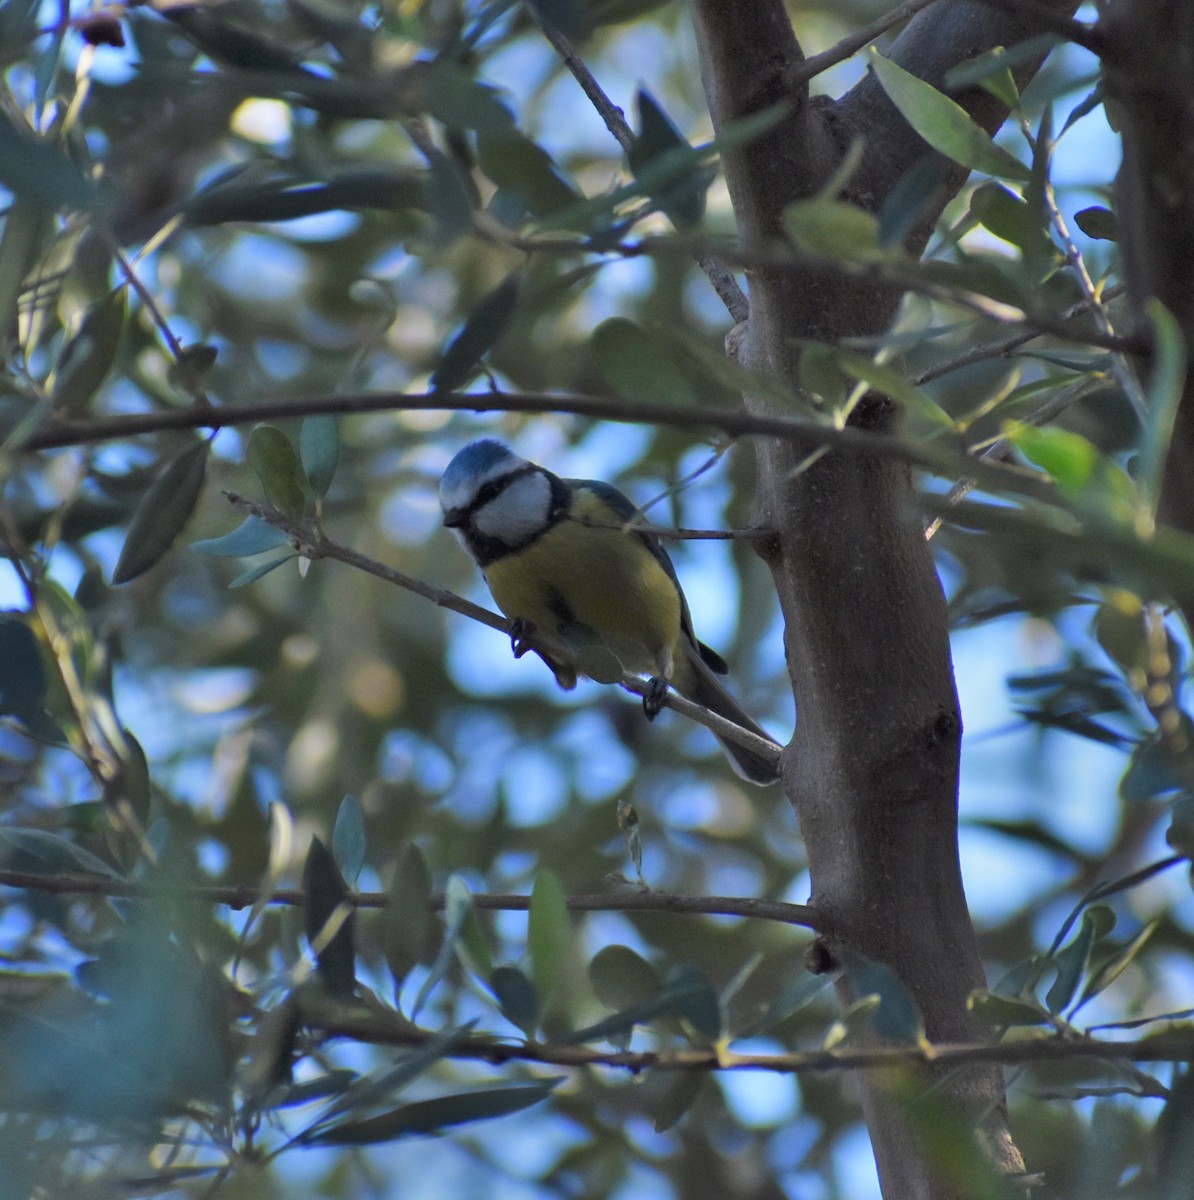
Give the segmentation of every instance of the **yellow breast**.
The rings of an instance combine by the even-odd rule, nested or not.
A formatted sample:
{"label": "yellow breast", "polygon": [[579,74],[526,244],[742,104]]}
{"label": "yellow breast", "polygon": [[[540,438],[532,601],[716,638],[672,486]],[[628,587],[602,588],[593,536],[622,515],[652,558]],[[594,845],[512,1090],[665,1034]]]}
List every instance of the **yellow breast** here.
{"label": "yellow breast", "polygon": [[[617,529],[595,528],[565,518],[529,546],[489,564],[484,572],[495,601],[508,617],[529,620],[545,643],[550,642],[558,655],[573,665],[584,646],[596,644],[613,653],[627,672],[670,676],[681,636],[681,602],[678,587],[640,538]],[[609,523],[617,519],[593,493],[577,491],[572,510],[574,517]]]}

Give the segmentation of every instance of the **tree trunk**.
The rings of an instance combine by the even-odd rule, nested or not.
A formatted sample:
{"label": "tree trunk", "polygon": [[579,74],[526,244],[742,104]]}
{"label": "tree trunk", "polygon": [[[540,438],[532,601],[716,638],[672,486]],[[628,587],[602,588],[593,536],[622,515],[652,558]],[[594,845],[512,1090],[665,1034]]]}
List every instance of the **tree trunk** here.
{"label": "tree trunk", "polygon": [[[962,887],[957,850],[957,791],[961,722],[953,678],[945,600],[915,511],[909,469],[889,460],[830,454],[797,471],[810,447],[789,442],[759,441],[759,504],[762,523],[778,532],[769,560],[786,622],[786,647],[798,712],[796,737],[785,753],[785,779],[807,847],[816,908],[826,926],[821,948],[830,961],[851,953],[889,965],[914,995],[931,1041],[977,1040],[983,1036],[970,1019],[966,996],[986,983]],[[784,208],[819,191],[856,136],[866,139],[862,165],[846,187],[845,197],[875,213],[901,177],[930,151],[887,99],[871,73],[838,102],[812,101],[790,82],[803,59],[781,0],[693,0],[706,89],[717,129],[786,98],[794,108],[773,131],[724,157],[742,243],[760,250],[780,236]],[[764,268],[750,273],[750,328],[737,331],[745,359],[799,392],[799,340],[880,334],[893,318],[899,294],[828,270]],[[862,1080],[862,1102],[885,1198],[898,1200],[945,1200],[966,1190],[957,1166],[935,1161],[922,1135],[927,1117],[908,1105],[908,1082],[875,1075]],[[1038,31],[1000,8],[955,0],[932,5],[911,21],[889,53],[902,67],[940,87],[949,67],[998,45],[1010,46]],[[917,1076],[915,1092],[937,1084],[936,1120],[961,1114],[977,1129],[991,1162],[1004,1174],[1024,1171],[1008,1129],[1001,1071],[984,1067],[950,1078],[928,1069]],[[943,183],[908,245],[922,251],[937,216],[966,180],[964,168],[941,161]],[[997,129],[1007,113],[987,92],[975,88],[954,97],[988,132]],[[874,396],[852,418],[861,427],[888,432],[896,418],[893,404]],[[853,1000],[848,979],[842,978],[842,1000]],[[762,411],[768,402],[753,396],[747,404]]]}

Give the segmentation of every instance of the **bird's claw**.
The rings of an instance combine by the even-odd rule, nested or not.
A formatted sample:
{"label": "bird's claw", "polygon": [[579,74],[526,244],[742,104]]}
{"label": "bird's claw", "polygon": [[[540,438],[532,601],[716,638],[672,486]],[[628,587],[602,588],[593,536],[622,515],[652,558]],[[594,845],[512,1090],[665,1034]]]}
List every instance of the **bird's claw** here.
{"label": "bird's claw", "polygon": [[659,677],[653,677],[648,682],[643,699],[644,712],[648,720],[653,721],[663,709],[669,690],[669,684],[667,679]]}
{"label": "bird's claw", "polygon": [[516,618],[511,622],[510,631],[511,644],[514,657],[518,660],[533,649],[530,641],[534,628],[531,622],[523,618]]}

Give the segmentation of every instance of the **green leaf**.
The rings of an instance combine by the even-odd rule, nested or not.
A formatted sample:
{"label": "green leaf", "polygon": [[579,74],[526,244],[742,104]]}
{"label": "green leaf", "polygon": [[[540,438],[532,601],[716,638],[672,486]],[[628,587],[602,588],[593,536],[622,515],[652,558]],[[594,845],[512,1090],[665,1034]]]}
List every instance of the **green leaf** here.
{"label": "green leaf", "polygon": [[613,944],[602,948],[591,961],[588,968],[591,984],[599,1001],[608,1008],[621,1009],[643,1003],[657,994],[661,986],[661,980],[654,967],[635,951],[625,945]]}
{"label": "green leaf", "polygon": [[26,125],[19,126],[8,112],[0,112],[0,182],[19,199],[25,199],[50,210],[65,209],[88,209],[95,203],[96,195],[90,180],[49,140],[36,137]]}
{"label": "green leaf", "polygon": [[629,400],[647,403],[668,402],[686,406],[697,404],[697,398],[665,340],[650,333],[628,319],[616,317],[602,322],[593,333],[591,343],[593,355],[601,374],[614,391]]}
{"label": "green leaf", "polygon": [[134,579],[156,564],[170,548],[191,516],[202,492],[210,444],[204,441],[193,445],[176,456],[152,482],[135,508],[112,579],[114,584],[124,584]]}
{"label": "green leaf", "polygon": [[838,363],[845,372],[856,380],[867,384],[874,391],[886,396],[919,415],[930,424],[943,429],[952,429],[954,425],[952,418],[922,389],[913,384],[897,371],[862,355],[856,354],[839,347],[831,347],[832,351]]}
{"label": "green leaf", "polygon": [[435,118],[451,128],[473,130],[505,130],[513,127],[514,119],[508,107],[503,103],[497,90],[479,82],[461,65],[441,58],[431,62],[419,62],[411,65],[408,71],[417,73],[417,81],[423,92],[426,107]]}
{"label": "green leaf", "polygon": [[7,345],[11,332],[15,331],[19,298],[26,279],[42,252],[44,244],[53,230],[55,218],[50,209],[33,199],[16,197],[10,204],[4,219],[3,233],[0,237],[0,348]]}
{"label": "green leaf", "polygon": [[573,40],[580,40],[587,36],[593,26],[586,0],[528,0],[529,5],[539,21],[549,30],[554,30]]}
{"label": "green leaf", "polygon": [[0,713],[17,717],[25,722],[40,725],[45,719],[45,706],[49,680],[37,636],[25,621],[16,617],[0,616]]}
{"label": "green leaf", "polygon": [[1076,433],[1053,426],[1042,427],[1025,424],[1006,426],[1003,432],[1005,438],[1022,452],[1028,460],[1046,471],[1064,492],[1078,496],[1092,483],[1100,458],[1099,451],[1089,440]]}
{"label": "green leaf", "polygon": [[1030,1002],[1015,999],[976,988],[968,997],[967,1006],[971,1014],[981,1023],[990,1027],[1012,1027],[1041,1025],[1049,1022],[1050,1014],[1044,1009]]}
{"label": "green leaf", "polygon": [[284,564],[298,557],[298,553],[288,548],[280,549],[271,556],[236,576],[228,585],[230,590],[241,588],[255,582]]}
{"label": "green leaf", "polygon": [[562,1081],[562,1076],[528,1083],[494,1087],[480,1087],[468,1092],[453,1094],[405,1105],[374,1117],[345,1122],[300,1138],[305,1145],[364,1145],[375,1144],[411,1134],[429,1134],[445,1128],[473,1121],[491,1119],[517,1112],[541,1101]]}
{"label": "green leaf", "polygon": [[709,1075],[700,1071],[680,1071],[675,1073],[664,1094],[654,1106],[654,1129],[656,1133],[663,1133],[674,1127],[693,1106],[704,1089]]}
{"label": "green leaf", "polygon": [[680,964],[669,972],[666,983],[666,989],[674,994],[677,1013],[685,1020],[702,1039],[714,1043],[723,1033],[723,1022],[720,1001],[715,988],[705,974],[697,968],[686,964]]}
{"label": "green leaf", "polygon": [[774,1028],[788,1018],[805,1007],[830,986],[834,980],[834,974],[811,975],[805,972],[791,980],[775,998],[770,1001],[758,1018],[736,1033],[736,1037],[747,1038],[757,1036]]}
{"label": "green leaf", "polygon": [[436,238],[439,244],[446,246],[472,229],[476,198],[470,184],[459,165],[442,151],[434,150],[428,156],[429,172],[426,187],[425,205],[436,222]]}
{"label": "green leaf", "polygon": [[437,919],[431,910],[432,879],[429,867],[420,849],[412,843],[408,845],[399,860],[388,890],[385,932],[385,949],[387,961],[396,983],[400,984],[415,964],[424,960],[428,953],[432,935]]}
{"label": "green leaf", "polygon": [[1057,975],[1046,996],[1046,1003],[1050,1012],[1055,1014],[1060,1013],[1070,1004],[1086,971],[1096,934],[1096,917],[1088,910],[1083,913],[1080,929],[1071,942],[1053,957],[1057,970]]}
{"label": "green leaf", "polygon": [[246,452],[246,460],[258,475],[269,504],[291,520],[301,520],[304,514],[306,502],[302,483],[303,477],[298,457],[290,440],[282,430],[270,424],[259,424],[251,431]]}
{"label": "green leaf", "polygon": [[1112,588],[1105,590],[1105,598],[1096,611],[1094,622],[1094,632],[1099,645],[1112,660],[1126,672],[1144,669],[1147,661],[1148,649],[1144,604],[1138,596],[1124,589]]}
{"label": "green leaf", "polygon": [[871,1014],[870,1023],[876,1034],[892,1043],[915,1044],[924,1040],[923,1020],[911,992],[887,964],[866,959],[857,954],[845,953],[843,963],[856,996],[863,998],[873,996],[878,997],[878,1005]]}
{"label": "green leaf", "polygon": [[251,557],[287,543],[289,535],[251,514],[235,529],[216,538],[204,539],[191,543],[191,549],[207,555],[219,557]]}
{"label": "green leaf", "polygon": [[[629,164],[636,177],[645,182],[657,206],[681,229],[689,228],[699,223],[704,214],[707,188],[715,177],[713,169],[702,165],[689,144],[649,92],[640,86],[636,96],[640,130],[628,152]],[[668,168],[657,177],[648,171],[653,166],[664,168],[666,159]]]}
{"label": "green leaf", "polygon": [[316,414],[303,419],[300,434],[300,455],[303,469],[311,492],[318,500],[325,497],[334,477],[339,458],[340,449],[339,418],[331,414]]}
{"label": "green leaf", "polygon": [[531,965],[531,977],[541,1006],[545,1007],[561,972],[567,962],[572,933],[571,922],[563,889],[556,875],[548,869],[541,869],[536,876],[531,895],[528,920],[528,948]]}
{"label": "green leaf", "polygon": [[881,243],[878,217],[852,204],[825,197],[816,197],[791,204],[783,213],[784,228],[798,249],[810,254],[845,263],[866,263],[879,261],[901,252],[898,247],[884,247]]}
{"label": "green leaf", "polygon": [[302,885],[306,895],[305,914],[305,929],[309,943],[316,948],[316,959],[319,976],[328,992],[335,997],[346,999],[355,991],[354,911],[350,911],[330,939],[326,931],[331,920],[340,920],[341,906],[347,903],[348,890],[331,854],[319,838],[313,837],[304,868]]}
{"label": "green leaf", "polygon": [[412,1007],[412,1020],[416,1017],[428,997],[445,975],[456,953],[456,945],[466,920],[472,910],[472,900],[467,885],[461,877],[454,874],[448,878],[445,890],[445,933],[443,942],[428,974],[421,986]]}
{"label": "green leaf", "polygon": [[1076,1011],[1116,981],[1133,961],[1158,927],[1159,921],[1153,921],[1145,926],[1132,938],[1093,971],[1074,1009]]}
{"label": "green leaf", "polygon": [[519,291],[519,277],[514,273],[485,296],[475,307],[468,317],[463,327],[449,345],[431,381],[435,392],[448,392],[457,390],[474,376],[481,360],[500,339],[513,317],[516,310]]}
{"label": "green leaf", "polygon": [[1156,351],[1147,390],[1146,410],[1149,415],[1139,458],[1138,480],[1141,491],[1155,512],[1177,413],[1184,390],[1187,363],[1185,342],[1179,323],[1159,299],[1152,297],[1146,302],[1146,313],[1152,325]]}
{"label": "green leaf", "polygon": [[[1126,770],[1120,781],[1119,791],[1122,799],[1133,802],[1148,802],[1186,789],[1169,753],[1158,737],[1141,740],[1133,750]],[[1187,721],[1186,736],[1190,733]]]}
{"label": "green leaf", "polygon": [[81,412],[92,398],[111,370],[117,354],[126,312],[126,292],[121,288],[111,293],[88,311],[75,335],[65,344],[56,367],[51,388],[51,397],[56,413],[62,416],[73,416]]}
{"label": "green leaf", "polygon": [[493,970],[489,982],[503,1015],[530,1037],[537,1025],[539,1010],[539,995],[535,984],[518,968],[501,965]]}
{"label": "green leaf", "polygon": [[363,809],[359,800],[351,794],[345,794],[340,805],[333,830],[332,851],[336,863],[347,884],[354,888],[364,863],[366,852],[366,838]]}
{"label": "green leaf", "polygon": [[550,156],[537,144],[514,127],[486,128],[477,131],[476,144],[478,160],[484,173],[498,186],[517,192],[522,196],[529,211],[536,217],[545,217],[576,204],[582,198],[562,176]]}
{"label": "green leaf", "polygon": [[402,1090],[438,1062],[449,1056],[453,1050],[463,1042],[477,1023],[473,1020],[429,1039],[422,1045],[398,1057],[390,1067],[381,1072],[361,1077],[338,1095],[299,1138],[305,1138],[343,1112],[360,1112],[381,1102],[389,1102]]}
{"label": "green leaf", "polygon": [[1075,213],[1073,218],[1075,223],[1084,234],[1094,240],[1119,241],[1119,230],[1117,218],[1111,210],[1101,206],[1091,206]]}
{"label": "green leaf", "polygon": [[871,50],[871,64],[884,91],[914,129],[933,149],[964,166],[995,176],[1027,181],[1030,172],[1020,161],[996,144],[982,128],[974,122],[961,106],[929,84],[906,71],[896,63]]}
{"label": "green leaf", "polygon": [[[0,825],[0,839],[46,866],[46,873],[61,872],[89,874],[119,880],[125,877],[89,851],[58,835],[40,830]],[[25,863],[25,869],[38,872],[36,864]]]}

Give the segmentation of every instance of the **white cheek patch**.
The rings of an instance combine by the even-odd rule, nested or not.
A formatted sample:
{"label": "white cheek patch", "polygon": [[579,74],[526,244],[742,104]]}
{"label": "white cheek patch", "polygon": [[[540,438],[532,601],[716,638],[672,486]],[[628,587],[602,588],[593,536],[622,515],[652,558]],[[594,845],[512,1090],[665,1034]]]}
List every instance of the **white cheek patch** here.
{"label": "white cheek patch", "polygon": [[517,546],[529,541],[548,524],[552,503],[551,484],[546,476],[536,471],[514,480],[497,496],[478,510],[473,516],[473,526],[482,535],[494,538],[509,546]]}

